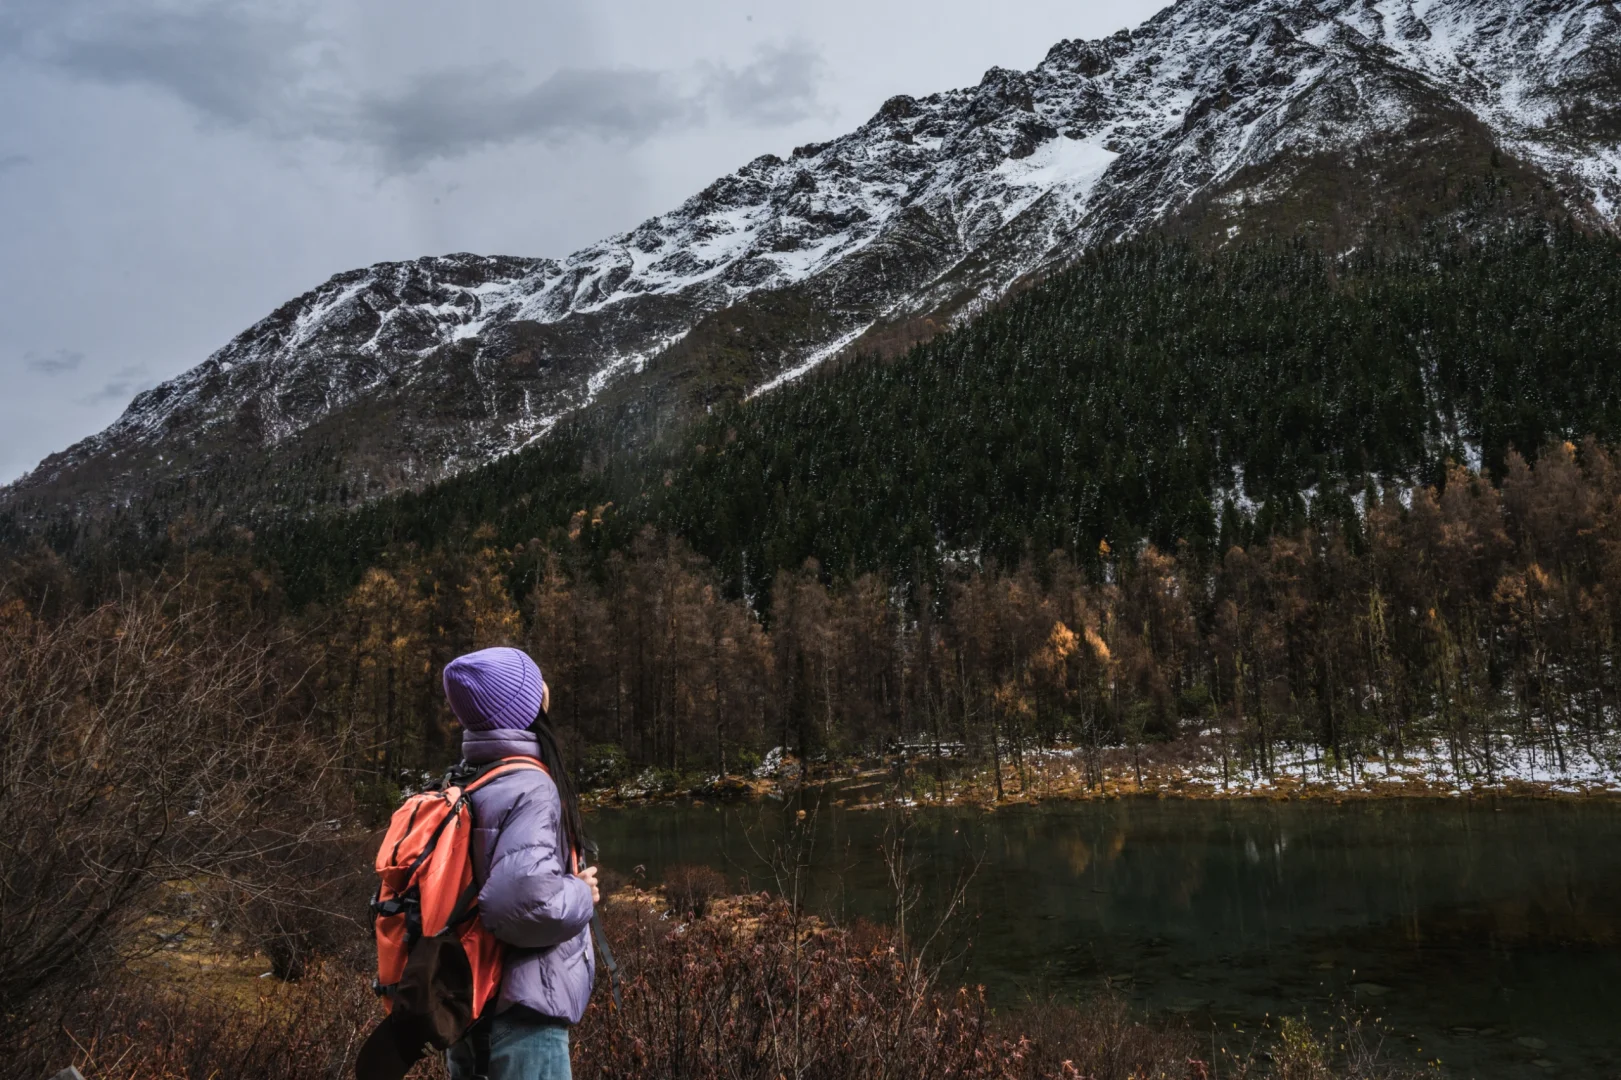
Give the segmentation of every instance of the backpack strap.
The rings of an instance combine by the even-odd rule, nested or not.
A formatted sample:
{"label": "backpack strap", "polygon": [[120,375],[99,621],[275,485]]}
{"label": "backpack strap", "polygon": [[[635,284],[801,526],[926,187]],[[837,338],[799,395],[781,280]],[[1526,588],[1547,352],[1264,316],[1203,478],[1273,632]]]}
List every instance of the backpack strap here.
{"label": "backpack strap", "polygon": [[601,922],[600,914],[593,910],[590,926],[596,944],[600,951],[607,970],[613,1004],[616,1010],[622,1010],[620,990],[620,979],[618,965],[609,944]]}
{"label": "backpack strap", "polygon": [[[508,773],[537,769],[551,776],[544,763],[531,756],[515,756],[496,760],[479,767],[462,789],[464,798],[486,783]],[[593,912],[590,929],[608,970],[611,994],[616,1008],[621,1007],[620,998],[618,965],[603,931],[599,913]],[[471,895],[462,897],[446,926],[455,925],[475,912],[478,888],[476,881],[470,888]],[[476,1026],[468,1034],[479,1060],[487,1068],[489,1045],[489,1029]],[[580,867],[579,852],[570,849],[570,873],[578,875]]]}
{"label": "backpack strap", "polygon": [[[497,778],[517,771],[538,770],[550,776],[550,772],[543,763],[536,758],[528,756],[513,756],[494,761],[480,767],[463,789],[464,795],[469,794],[486,783]],[[580,868],[578,851],[570,850],[570,873],[578,874]]]}
{"label": "backpack strap", "polygon": [[512,756],[498,759],[478,767],[463,789],[463,793],[470,793],[490,781],[513,772],[533,770],[537,769],[546,773],[545,767],[537,758],[530,756]]}
{"label": "backpack strap", "polygon": [[[473,811],[471,793],[486,782],[508,773],[533,769],[546,770],[538,760],[528,757],[508,757],[486,764],[473,772],[464,786],[457,786],[448,779],[466,774],[464,769],[454,769],[448,776],[444,796],[452,802],[451,811],[436,829],[425,848],[409,869],[408,876],[412,876],[431,853],[441,834],[464,806],[471,815]],[[475,880],[460,894],[447,919],[443,933],[452,933],[476,913],[479,883]],[[422,936],[418,902],[411,894],[416,891],[414,886],[397,905],[407,912],[407,942],[413,943]],[[379,905],[375,899],[372,906],[374,914],[396,914],[385,904]]]}

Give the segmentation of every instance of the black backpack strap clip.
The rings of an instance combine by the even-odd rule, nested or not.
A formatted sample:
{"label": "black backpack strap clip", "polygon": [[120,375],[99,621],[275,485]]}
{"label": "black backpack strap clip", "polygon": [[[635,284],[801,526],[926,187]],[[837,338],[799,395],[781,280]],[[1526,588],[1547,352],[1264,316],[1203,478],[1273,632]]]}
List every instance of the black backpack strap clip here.
{"label": "black backpack strap clip", "polygon": [[600,916],[593,911],[591,922],[591,931],[608,973],[611,996],[616,1010],[622,1010],[620,991],[620,980],[618,966],[603,929]]}

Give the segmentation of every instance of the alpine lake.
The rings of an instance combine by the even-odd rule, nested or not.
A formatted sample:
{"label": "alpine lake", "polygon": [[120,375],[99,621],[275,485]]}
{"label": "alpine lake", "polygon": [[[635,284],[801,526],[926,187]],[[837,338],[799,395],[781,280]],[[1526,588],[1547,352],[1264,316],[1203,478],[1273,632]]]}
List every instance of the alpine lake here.
{"label": "alpine lake", "polygon": [[982,809],[849,810],[835,787],[784,801],[655,803],[598,809],[587,818],[608,867],[656,883],[676,864],[709,864],[743,888],[777,890],[785,851],[798,853],[805,906],[834,920],[894,918],[896,896],[884,850],[900,835],[920,901],[908,924],[933,930],[943,901],[960,891],[965,900],[936,943],[951,981],[983,985],[998,1009],[1049,996],[1082,1000],[1106,987],[1125,995],[1141,1014],[1186,1023],[1211,1044],[1247,1049],[1268,1017],[1304,1015],[1318,1025],[1354,1006],[1391,1033],[1385,1047],[1392,1057],[1439,1062],[1449,1077],[1621,1077],[1621,803],[1538,800],[1199,801],[1135,799]]}

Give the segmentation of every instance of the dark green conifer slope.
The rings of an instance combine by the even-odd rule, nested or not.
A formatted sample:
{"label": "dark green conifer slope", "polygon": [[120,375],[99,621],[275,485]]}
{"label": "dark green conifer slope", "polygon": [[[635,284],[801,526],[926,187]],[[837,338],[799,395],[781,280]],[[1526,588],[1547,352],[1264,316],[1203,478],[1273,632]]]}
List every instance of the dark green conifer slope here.
{"label": "dark green conifer slope", "polygon": [[1295,524],[1307,513],[1351,519],[1354,498],[1371,482],[1440,479],[1448,457],[1498,467],[1510,446],[1532,454],[1549,440],[1621,433],[1621,245],[1567,234],[1550,242],[1523,236],[1463,248],[1436,244],[1410,254],[1333,260],[1303,247],[1247,249],[1207,257],[1180,246],[1125,246],[1098,253],[1006,307],[891,364],[862,362],[710,418],[677,461],[674,483],[653,493],[651,516],[729,569],[755,579],[813,554],[830,567],[923,569],[942,552],[965,551],[1011,561],[1027,549],[1088,552],[1147,540],[1171,551],[1184,542],[1198,553],[1226,541]]}
{"label": "dark green conifer slope", "polygon": [[[1103,249],[961,329],[889,361],[858,357],[749,402],[724,404],[696,423],[650,445],[634,400],[567,425],[541,445],[430,489],[337,514],[254,523],[253,549],[279,568],[294,600],[310,600],[345,587],[392,546],[466,544],[478,529],[503,545],[548,538],[574,515],[612,502],[594,539],[604,552],[623,545],[645,524],[679,535],[718,565],[737,589],[758,596],[776,571],[815,556],[830,574],[883,568],[915,582],[955,559],[1011,560],[1057,547],[1095,558],[1101,541],[1122,552],[1144,541],[1198,555],[1312,518],[1354,521],[1356,499],[1372,483],[1440,479],[1448,458],[1496,467],[1511,446],[1532,454],[1550,440],[1621,436],[1621,242],[1572,232],[1507,232],[1485,242],[1434,241],[1401,251],[1337,257],[1303,245],[1247,246],[1214,253],[1158,240]],[[139,547],[142,530],[124,522],[123,543]]]}

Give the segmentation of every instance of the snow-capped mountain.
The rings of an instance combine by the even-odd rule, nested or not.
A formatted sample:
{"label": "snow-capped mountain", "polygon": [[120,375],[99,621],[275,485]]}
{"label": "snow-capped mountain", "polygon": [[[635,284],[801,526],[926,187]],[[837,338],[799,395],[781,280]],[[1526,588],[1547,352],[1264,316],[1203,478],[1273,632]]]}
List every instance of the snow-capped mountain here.
{"label": "snow-capped mountain", "polygon": [[1463,213],[1480,184],[1521,205],[1551,206],[1594,227],[1613,227],[1621,210],[1621,19],[1612,0],[1180,0],[1140,27],[1099,41],[1063,41],[1031,72],[992,69],[976,87],[887,101],[864,126],[834,141],[758,158],[661,216],[561,260],[451,255],[346,272],[288,303],[184,375],[139,396],[114,426],[47,461],[0,497],[33,493],[89,509],[125,502],[160,476],[177,479],[242,453],[287,453],[316,439],[337,449],[344,477],[359,493],[421,483],[477,464],[541,438],[561,417],[654,379],[699,403],[721,393],[762,394],[846,349],[894,350],[970,315],[1020,282],[1100,242],[1162,228],[1220,242],[1266,230],[1314,231],[1347,246],[1405,216]]}

